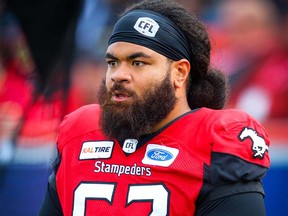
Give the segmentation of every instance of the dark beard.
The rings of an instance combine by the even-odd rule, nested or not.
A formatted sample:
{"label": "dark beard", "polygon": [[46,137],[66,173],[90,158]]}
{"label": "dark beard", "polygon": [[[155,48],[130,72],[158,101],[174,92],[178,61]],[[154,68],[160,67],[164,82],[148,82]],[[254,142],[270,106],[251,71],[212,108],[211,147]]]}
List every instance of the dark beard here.
{"label": "dark beard", "polygon": [[129,138],[138,139],[142,135],[151,133],[151,130],[153,126],[165,118],[171,111],[174,107],[176,102],[175,92],[170,80],[170,73],[168,73],[165,79],[159,84],[148,90],[147,91],[143,99],[141,99],[133,92],[128,91],[120,84],[115,84],[112,90],[118,90],[126,93],[133,98],[133,103],[116,103],[111,100],[111,92],[108,93],[104,82],[101,84],[98,96],[99,102],[102,108],[100,123],[100,126],[107,137],[112,138],[116,138],[119,142]]}

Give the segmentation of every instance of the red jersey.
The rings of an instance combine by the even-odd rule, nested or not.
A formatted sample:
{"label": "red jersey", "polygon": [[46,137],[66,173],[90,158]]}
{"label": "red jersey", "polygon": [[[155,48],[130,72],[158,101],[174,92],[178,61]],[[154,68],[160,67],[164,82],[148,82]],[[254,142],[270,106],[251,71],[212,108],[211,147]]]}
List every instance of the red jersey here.
{"label": "red jersey", "polygon": [[[247,182],[261,179],[269,166],[268,147],[269,143],[266,132],[258,122],[245,113],[235,110],[213,110],[205,108],[192,111],[178,118],[161,130],[150,136],[143,137],[139,140],[128,139],[122,145],[115,140],[107,139],[98,126],[100,111],[99,105],[87,105],[68,115],[60,126],[58,140],[58,148],[61,158],[61,162],[56,174],[56,186],[59,198],[64,215],[162,215],[194,215],[197,202],[213,190],[213,186],[227,182],[231,183],[241,181]],[[226,157],[230,157],[227,164],[217,164]],[[251,188],[247,190],[255,190]]]}

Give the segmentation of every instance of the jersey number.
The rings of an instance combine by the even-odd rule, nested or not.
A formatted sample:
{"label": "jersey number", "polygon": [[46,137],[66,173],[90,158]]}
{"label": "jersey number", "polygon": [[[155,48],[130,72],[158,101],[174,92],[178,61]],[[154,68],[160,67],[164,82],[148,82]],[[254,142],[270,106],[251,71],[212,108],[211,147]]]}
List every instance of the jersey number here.
{"label": "jersey number", "polygon": [[[168,215],[169,192],[164,185],[160,184],[150,185],[129,185],[128,191],[127,206],[135,201],[139,202],[140,201],[146,202],[148,201],[152,202],[152,209],[149,215],[152,216],[160,216]],[[104,200],[108,202],[111,206],[113,202],[113,196],[116,188],[116,184],[112,183],[92,183],[82,183],[78,186],[74,192],[73,216],[80,216],[85,215],[85,205],[86,199],[91,199],[96,200],[94,199]]]}

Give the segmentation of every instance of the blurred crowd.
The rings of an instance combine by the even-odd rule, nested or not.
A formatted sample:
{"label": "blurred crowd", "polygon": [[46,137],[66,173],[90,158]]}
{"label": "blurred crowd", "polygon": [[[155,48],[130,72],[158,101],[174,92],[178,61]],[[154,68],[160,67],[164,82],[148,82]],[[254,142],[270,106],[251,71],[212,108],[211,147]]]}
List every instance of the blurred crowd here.
{"label": "blurred crowd", "polygon": [[[73,39],[73,56],[60,63],[65,66],[47,72],[44,77],[36,62],[37,55],[30,50],[29,41],[21,25],[21,20],[7,5],[8,1],[0,0],[0,167],[3,171],[8,164],[45,164],[48,168],[55,153],[55,138],[57,134],[57,128],[64,116],[81,106],[91,103],[97,103],[97,89],[105,74],[106,67],[104,57],[108,36],[117,16],[128,3],[134,1],[116,0],[83,0],[81,9],[75,23]],[[226,108],[235,108],[245,110],[264,124],[273,140],[288,143],[288,11],[288,0],[178,0],[198,16],[207,26],[212,41],[212,56],[211,63],[222,70],[227,74],[231,87],[231,96]]]}

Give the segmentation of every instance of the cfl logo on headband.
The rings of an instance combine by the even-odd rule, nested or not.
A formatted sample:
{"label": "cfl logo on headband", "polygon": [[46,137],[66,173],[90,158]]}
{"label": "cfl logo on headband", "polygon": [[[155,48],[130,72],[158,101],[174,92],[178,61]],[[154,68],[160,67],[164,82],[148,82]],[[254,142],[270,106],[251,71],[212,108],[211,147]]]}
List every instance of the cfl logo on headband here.
{"label": "cfl logo on headband", "polygon": [[148,17],[139,17],[134,26],[134,29],[138,31],[140,33],[146,36],[151,37],[155,37],[156,34],[159,28],[159,26],[157,22],[152,19]]}

